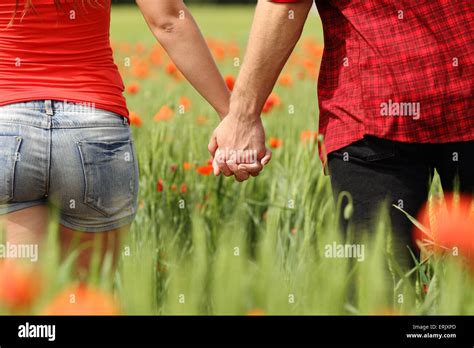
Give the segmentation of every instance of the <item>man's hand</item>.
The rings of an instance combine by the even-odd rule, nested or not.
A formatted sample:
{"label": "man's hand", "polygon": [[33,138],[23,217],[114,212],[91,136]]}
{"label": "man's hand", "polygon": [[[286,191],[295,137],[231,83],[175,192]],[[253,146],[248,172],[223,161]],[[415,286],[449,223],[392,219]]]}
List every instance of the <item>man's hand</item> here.
{"label": "man's hand", "polygon": [[[309,12],[314,0],[288,0],[289,3],[278,3],[267,0],[259,0],[257,6],[246,55],[232,94],[231,98],[229,115],[224,119],[214,133],[209,146],[209,150],[213,156],[213,160],[216,176],[220,172],[227,176],[234,174],[239,181],[248,179],[250,174],[256,176],[270,159],[272,154],[265,148],[265,134],[260,117],[261,110],[273,88],[280,73],[299,39]],[[253,155],[257,158],[252,161],[247,160]]]}
{"label": "man's hand", "polygon": [[260,117],[255,117],[241,116],[237,113],[232,113],[225,117],[225,118],[215,130],[210,141],[208,148],[213,158],[214,175],[218,175],[222,173],[226,176],[235,175],[237,181],[243,181],[249,178],[250,175],[257,176],[263,168],[271,159],[271,151],[265,147],[265,132]]}

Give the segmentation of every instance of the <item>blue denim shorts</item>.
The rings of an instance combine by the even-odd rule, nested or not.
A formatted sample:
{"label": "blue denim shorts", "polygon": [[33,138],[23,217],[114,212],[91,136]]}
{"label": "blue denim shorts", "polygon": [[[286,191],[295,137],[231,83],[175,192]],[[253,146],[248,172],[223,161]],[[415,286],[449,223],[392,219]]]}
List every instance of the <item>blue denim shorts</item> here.
{"label": "blue denim shorts", "polygon": [[112,230],[131,223],[135,216],[137,208],[138,180],[138,168],[134,145],[127,119],[112,112],[96,109],[91,105],[86,105],[47,100],[11,104],[0,108],[0,215],[43,204],[51,204],[60,210],[60,224],[77,231],[88,232],[99,232]]}

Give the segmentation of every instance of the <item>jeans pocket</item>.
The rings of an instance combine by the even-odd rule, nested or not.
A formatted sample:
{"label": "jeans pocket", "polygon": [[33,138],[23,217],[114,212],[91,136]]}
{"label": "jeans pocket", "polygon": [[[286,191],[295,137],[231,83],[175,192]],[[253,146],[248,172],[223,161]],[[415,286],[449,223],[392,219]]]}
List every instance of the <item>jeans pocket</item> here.
{"label": "jeans pocket", "polygon": [[337,157],[341,157],[345,161],[351,161],[353,160],[363,162],[374,162],[389,159],[395,157],[397,153],[394,142],[389,140],[369,136],[365,136],[364,139],[357,141],[332,153]]}
{"label": "jeans pocket", "polygon": [[92,142],[78,142],[79,148],[85,180],[84,200],[84,204],[96,210],[105,216],[110,217],[124,210],[133,212],[135,203],[135,199],[137,188],[137,165],[133,149],[133,144],[131,140],[125,141],[101,142],[96,141]]}
{"label": "jeans pocket", "polygon": [[22,140],[21,136],[9,135],[0,135],[0,204],[8,203],[13,197],[14,186],[15,170],[16,164],[20,157],[19,152]]}

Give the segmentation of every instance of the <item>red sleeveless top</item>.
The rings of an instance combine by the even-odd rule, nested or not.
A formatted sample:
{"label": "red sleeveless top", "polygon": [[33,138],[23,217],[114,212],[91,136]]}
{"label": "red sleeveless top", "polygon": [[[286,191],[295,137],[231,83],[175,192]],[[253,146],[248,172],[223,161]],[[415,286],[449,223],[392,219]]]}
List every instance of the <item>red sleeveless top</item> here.
{"label": "red sleeveless top", "polygon": [[25,0],[20,0],[18,12],[13,23],[9,26],[15,7],[16,0],[1,0],[0,5],[0,106],[24,101],[49,99],[92,104],[97,108],[107,110],[128,117],[128,112],[123,94],[124,85],[114,61],[109,39],[110,21],[110,0],[99,1],[101,5],[82,5],[80,0],[76,9],[72,0],[61,1],[61,8],[56,7],[53,0],[33,0],[34,8],[21,19]]}

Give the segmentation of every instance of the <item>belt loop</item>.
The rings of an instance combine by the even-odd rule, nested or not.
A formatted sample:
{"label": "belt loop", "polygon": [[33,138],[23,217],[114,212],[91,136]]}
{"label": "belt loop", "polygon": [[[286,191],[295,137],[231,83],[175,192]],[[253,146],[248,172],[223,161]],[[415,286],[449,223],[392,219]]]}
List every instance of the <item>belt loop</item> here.
{"label": "belt loop", "polygon": [[53,105],[52,104],[52,100],[45,100],[45,110],[47,115],[52,116],[54,115]]}

